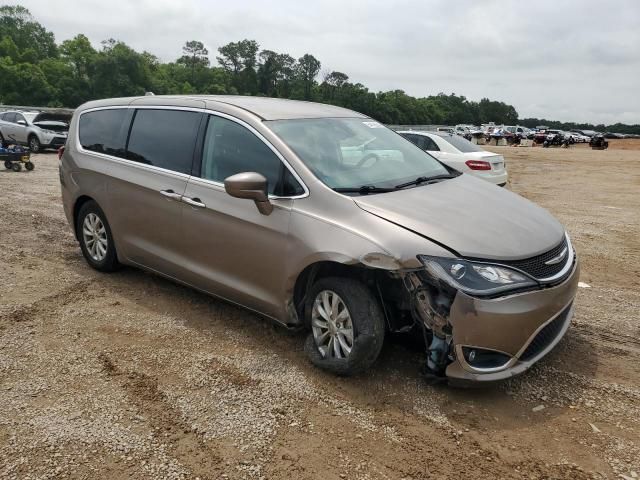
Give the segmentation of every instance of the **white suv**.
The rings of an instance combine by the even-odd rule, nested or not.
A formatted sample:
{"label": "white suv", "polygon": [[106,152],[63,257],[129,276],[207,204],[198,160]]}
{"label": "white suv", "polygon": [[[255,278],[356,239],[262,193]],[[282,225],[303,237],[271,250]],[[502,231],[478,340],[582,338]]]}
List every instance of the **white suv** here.
{"label": "white suv", "polygon": [[7,144],[19,144],[28,146],[32,152],[36,153],[48,148],[57,148],[64,145],[67,139],[68,123],[57,119],[60,117],[43,112],[29,112],[9,111],[0,113],[0,143],[4,145]]}

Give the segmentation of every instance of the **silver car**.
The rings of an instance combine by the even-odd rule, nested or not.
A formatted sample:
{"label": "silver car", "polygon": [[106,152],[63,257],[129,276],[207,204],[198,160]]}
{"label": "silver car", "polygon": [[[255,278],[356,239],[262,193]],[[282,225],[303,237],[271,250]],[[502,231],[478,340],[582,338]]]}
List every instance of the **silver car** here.
{"label": "silver car", "polygon": [[4,145],[11,144],[27,145],[32,152],[37,153],[46,148],[58,148],[64,145],[67,139],[68,125],[66,122],[53,118],[46,113],[36,112],[7,111],[0,114],[0,143]]}

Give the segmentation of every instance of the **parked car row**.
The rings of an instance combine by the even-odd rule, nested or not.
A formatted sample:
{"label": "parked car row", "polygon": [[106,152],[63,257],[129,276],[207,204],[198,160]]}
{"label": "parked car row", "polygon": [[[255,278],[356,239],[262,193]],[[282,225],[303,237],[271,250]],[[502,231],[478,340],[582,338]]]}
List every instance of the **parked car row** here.
{"label": "parked car row", "polygon": [[373,366],[389,333],[412,335],[425,342],[425,373],[436,381],[495,381],[523,373],[553,349],[570,326],[579,275],[579,263],[565,228],[544,209],[505,189],[475,177],[498,183],[506,181],[503,157],[480,151],[462,138],[445,132],[394,132],[362,114],[334,106],[262,97],[226,96],[173,97],[152,96],[87,102],[75,111],[60,162],[60,177],[64,210],[88,265],[107,273],[124,264],[142,268],[255,311],[287,327],[308,330],[305,350],[315,365],[341,375],[351,375]]}
{"label": "parked car row", "polygon": [[550,143],[554,138],[546,138],[550,135],[554,136],[559,135],[566,138],[571,143],[589,143],[595,135],[602,135],[607,139],[640,138],[640,135],[624,134],[609,132],[603,133],[592,130],[588,130],[574,129],[570,131],[564,131],[556,129],[551,129],[546,126],[538,126],[535,128],[529,128],[517,125],[495,125],[494,122],[477,126],[465,124],[460,124],[453,127],[437,127],[434,131],[455,134],[461,136],[470,140],[473,137],[484,137],[488,140],[492,138],[505,138],[509,144],[514,143],[518,143],[520,139],[526,138],[536,141],[536,143],[543,144],[547,139]]}

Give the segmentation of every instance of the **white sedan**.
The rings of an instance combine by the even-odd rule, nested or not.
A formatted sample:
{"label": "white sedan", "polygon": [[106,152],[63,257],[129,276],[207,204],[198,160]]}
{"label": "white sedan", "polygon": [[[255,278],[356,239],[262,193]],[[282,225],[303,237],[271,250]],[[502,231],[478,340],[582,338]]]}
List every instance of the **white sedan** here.
{"label": "white sedan", "polygon": [[507,182],[508,176],[503,155],[488,152],[460,136],[441,132],[405,131],[399,131],[398,133],[448,166],[465,173],[470,174],[503,187]]}
{"label": "white sedan", "polygon": [[581,134],[576,132],[567,132],[568,135],[577,143],[586,143],[590,141],[590,137]]}

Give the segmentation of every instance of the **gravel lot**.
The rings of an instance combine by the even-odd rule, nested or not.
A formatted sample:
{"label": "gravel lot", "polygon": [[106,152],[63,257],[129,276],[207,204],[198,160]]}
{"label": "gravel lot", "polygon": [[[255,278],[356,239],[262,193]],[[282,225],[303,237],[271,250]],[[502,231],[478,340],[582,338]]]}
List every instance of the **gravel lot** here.
{"label": "gravel lot", "polygon": [[507,157],[511,189],[546,207],[567,226],[582,262],[582,280],[591,286],[579,289],[575,319],[567,337],[548,358],[523,377],[490,388],[465,390],[428,386],[417,372],[423,354],[407,340],[393,339],[384,349],[381,359],[368,374],[352,379],[337,378],[312,368],[302,352],[303,335],[286,331],[248,312],[132,268],[108,276],[88,268],[62,214],[55,154],[36,155],[33,173],[0,171],[0,246],[0,478],[137,478],[393,479],[454,478],[492,479],[499,478],[638,478],[640,468],[640,142],[614,141],[608,151],[593,151],[582,146],[565,149],[494,147]]}

